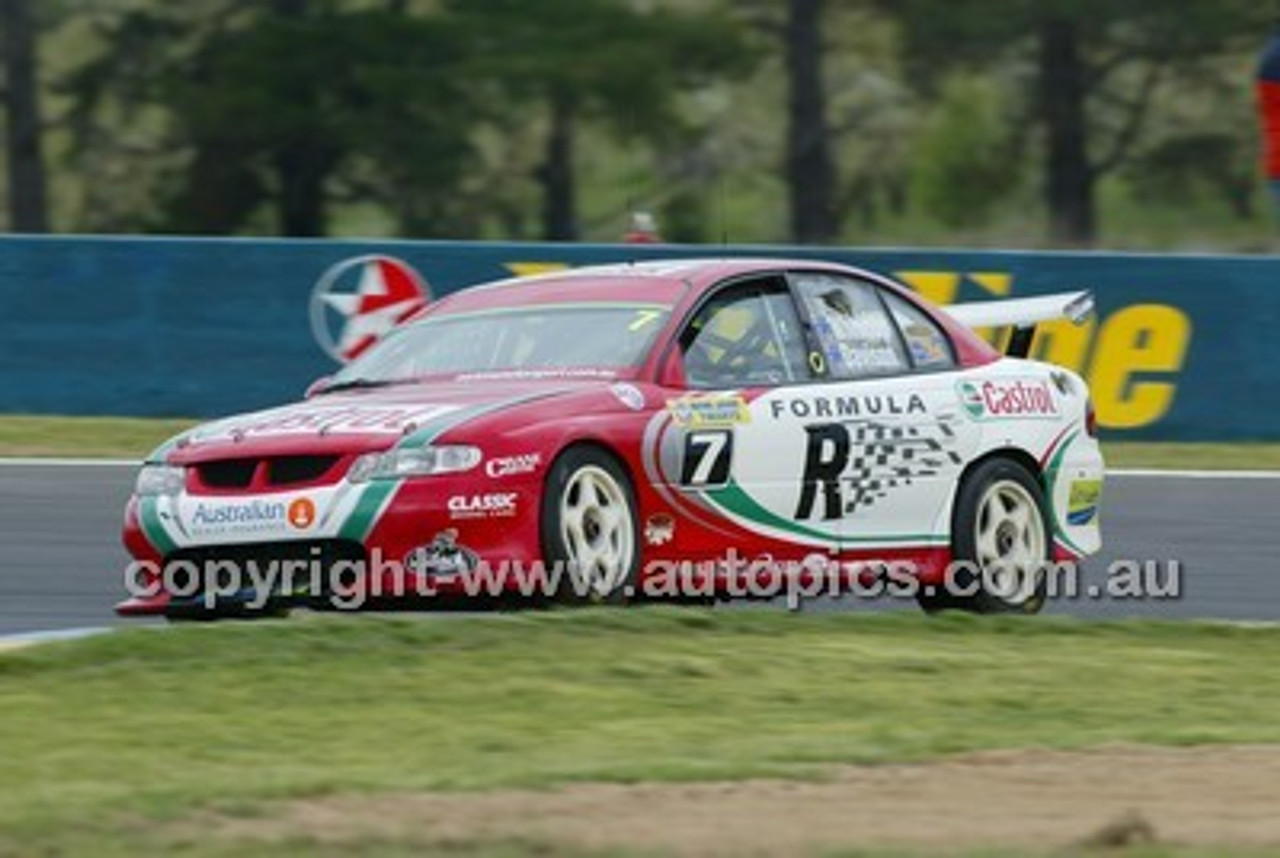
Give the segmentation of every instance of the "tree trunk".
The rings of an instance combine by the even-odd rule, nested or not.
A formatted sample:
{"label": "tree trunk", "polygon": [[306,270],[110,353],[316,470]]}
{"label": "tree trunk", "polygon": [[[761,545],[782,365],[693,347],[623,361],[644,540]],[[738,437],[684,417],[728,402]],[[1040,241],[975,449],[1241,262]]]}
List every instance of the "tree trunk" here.
{"label": "tree trunk", "polygon": [[35,27],[31,15],[30,0],[0,0],[0,11],[2,15],[4,63],[6,82],[7,134],[7,162],[9,189],[10,227],[13,232],[44,233],[49,229],[44,165],[42,155],[42,137],[36,74]]}
{"label": "tree trunk", "polygon": [[1039,107],[1047,138],[1045,190],[1050,219],[1050,233],[1053,240],[1074,246],[1091,246],[1096,239],[1095,176],[1090,165],[1087,148],[1086,91],[1086,71],[1081,58],[1076,25],[1069,20],[1049,18],[1040,27]]}
{"label": "tree trunk", "polygon": [[572,106],[568,99],[561,97],[552,97],[550,127],[547,138],[544,161],[537,171],[537,180],[542,185],[543,199],[543,235],[547,241],[575,241],[579,236],[576,214],[574,163],[574,119]]}
{"label": "tree trunk", "polygon": [[276,158],[276,166],[281,185],[279,202],[280,226],[283,235],[291,237],[319,237],[327,234],[327,208],[324,186],[333,164],[333,158],[324,146],[309,140],[298,140],[282,148]]}
{"label": "tree trunk", "polygon": [[840,231],[834,204],[835,178],[826,113],[826,95],[822,72],[821,20],[824,0],[788,0],[788,16],[785,31],[786,64],[789,90],[786,169],[790,203],[791,238],[798,243],[822,243],[834,240]]}
{"label": "tree trunk", "polygon": [[[280,185],[278,207],[281,234],[290,237],[320,237],[326,235],[328,222],[325,184],[336,159],[332,154],[329,146],[316,135],[293,138],[280,146],[275,155],[275,166]],[[271,6],[275,15],[288,20],[305,19],[311,10],[311,0],[272,0]],[[313,113],[319,110],[315,90],[307,85],[294,82],[292,98]]]}
{"label": "tree trunk", "polygon": [[306,16],[309,10],[310,4],[310,0],[273,0],[271,5],[274,13],[280,17],[291,18],[302,18]]}

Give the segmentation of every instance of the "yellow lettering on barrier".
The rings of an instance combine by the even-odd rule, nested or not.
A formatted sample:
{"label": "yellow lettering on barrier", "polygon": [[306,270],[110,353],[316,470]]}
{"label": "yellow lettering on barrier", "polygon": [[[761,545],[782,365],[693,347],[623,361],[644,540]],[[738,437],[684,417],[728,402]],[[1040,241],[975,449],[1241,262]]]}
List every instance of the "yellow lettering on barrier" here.
{"label": "yellow lettering on barrier", "polygon": [[1037,326],[1033,355],[1036,359],[1071,369],[1083,375],[1089,352],[1097,327],[1097,320],[1092,316],[1081,325],[1076,325],[1065,318],[1041,323]]}
{"label": "yellow lettering on barrier", "polygon": [[898,271],[895,275],[907,284],[916,292],[932,303],[943,305],[954,303],[961,283],[961,274],[952,272],[910,271]]}
{"label": "yellow lettering on barrier", "polygon": [[553,262],[513,262],[504,264],[516,277],[525,277],[567,269],[571,267],[568,263]]}
{"label": "yellow lettering on barrier", "polygon": [[1012,275],[1000,272],[973,272],[968,275],[969,279],[981,286],[985,290],[996,296],[1010,296],[1012,289]]}
{"label": "yellow lettering on barrier", "polygon": [[[1136,428],[1156,422],[1170,409],[1177,389],[1176,375],[1182,368],[1191,339],[1192,327],[1189,317],[1177,308],[1165,305],[1139,304],[1122,308],[1107,318],[1099,333],[1088,375],[1100,426],[1117,429]],[[1169,374],[1168,381],[1138,381],[1133,376],[1153,373]]]}

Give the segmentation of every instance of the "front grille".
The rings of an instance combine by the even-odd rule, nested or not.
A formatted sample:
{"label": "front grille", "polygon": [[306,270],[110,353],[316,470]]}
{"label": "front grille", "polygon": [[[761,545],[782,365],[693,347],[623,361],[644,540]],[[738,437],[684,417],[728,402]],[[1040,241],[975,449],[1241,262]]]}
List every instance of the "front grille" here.
{"label": "front grille", "polygon": [[199,485],[204,488],[215,490],[230,490],[284,488],[319,482],[334,469],[341,457],[337,455],[294,455],[263,458],[241,458],[209,461],[193,465]]}
{"label": "front grille", "polygon": [[203,463],[196,466],[201,483],[207,487],[218,489],[248,488],[251,484],[258,465],[258,459],[230,459]]}
{"label": "front grille", "polygon": [[268,484],[274,486],[282,486],[317,481],[329,472],[340,458],[335,455],[304,455],[276,457],[268,460]]}

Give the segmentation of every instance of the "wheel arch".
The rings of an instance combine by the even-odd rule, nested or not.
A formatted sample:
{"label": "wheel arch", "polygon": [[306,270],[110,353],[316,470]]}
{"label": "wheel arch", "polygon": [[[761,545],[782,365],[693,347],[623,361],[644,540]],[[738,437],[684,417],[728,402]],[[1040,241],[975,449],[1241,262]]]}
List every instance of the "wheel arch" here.
{"label": "wheel arch", "polygon": [[980,456],[967,463],[956,482],[955,493],[958,493],[965,480],[979,467],[989,461],[1000,458],[1011,460],[1023,466],[1037,481],[1043,489],[1048,490],[1044,482],[1044,472],[1039,462],[1031,453],[1024,449],[1012,446],[1002,446],[988,451]]}
{"label": "wheel arch", "polygon": [[1024,467],[1042,489],[1048,498],[1049,487],[1045,483],[1045,475],[1037,459],[1027,450],[1017,447],[1006,445],[991,449],[967,463],[956,479],[948,496],[947,501],[939,513],[935,533],[945,533],[949,541],[954,536],[954,522],[961,490],[974,471],[986,463],[994,460],[1001,459],[1012,461]]}
{"label": "wheel arch", "polygon": [[576,449],[595,449],[609,457],[619,468],[629,481],[633,494],[638,494],[639,489],[635,474],[626,458],[611,444],[607,440],[597,437],[576,438],[561,445],[550,458],[547,465],[543,481],[544,490],[551,473],[557,463],[570,452]]}

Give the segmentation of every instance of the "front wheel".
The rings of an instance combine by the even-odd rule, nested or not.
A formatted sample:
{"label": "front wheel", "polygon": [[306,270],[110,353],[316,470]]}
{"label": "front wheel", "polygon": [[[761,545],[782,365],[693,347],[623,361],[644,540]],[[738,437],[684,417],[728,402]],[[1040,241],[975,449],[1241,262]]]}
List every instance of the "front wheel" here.
{"label": "front wheel", "polygon": [[958,492],[952,526],[952,552],[958,573],[950,576],[951,591],[921,595],[920,602],[925,610],[959,609],[982,613],[1038,613],[1044,606],[1047,593],[1047,570],[1051,559],[1052,533],[1042,486],[1026,468],[1013,460],[1000,458],[985,461],[966,477]]}
{"label": "front wheel", "polygon": [[634,594],[640,566],[639,537],[634,490],[628,476],[613,458],[597,447],[572,447],[558,458],[548,474],[542,501],[541,535],[545,559],[554,568],[558,566],[561,573],[557,595],[564,602],[621,603]]}

